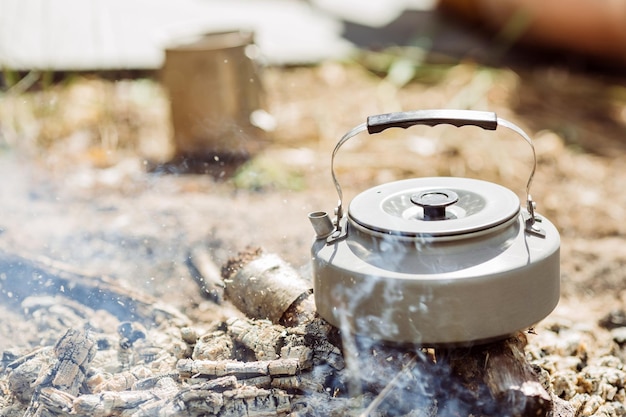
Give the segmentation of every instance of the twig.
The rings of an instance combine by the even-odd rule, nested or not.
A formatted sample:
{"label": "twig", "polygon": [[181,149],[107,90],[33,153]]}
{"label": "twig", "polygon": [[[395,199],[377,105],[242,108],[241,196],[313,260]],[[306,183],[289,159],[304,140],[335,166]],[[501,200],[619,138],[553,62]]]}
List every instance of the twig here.
{"label": "twig", "polygon": [[417,357],[413,356],[403,367],[396,375],[384,388],[374,399],[368,406],[358,417],[367,417],[378,408],[400,380],[404,376],[415,366]]}

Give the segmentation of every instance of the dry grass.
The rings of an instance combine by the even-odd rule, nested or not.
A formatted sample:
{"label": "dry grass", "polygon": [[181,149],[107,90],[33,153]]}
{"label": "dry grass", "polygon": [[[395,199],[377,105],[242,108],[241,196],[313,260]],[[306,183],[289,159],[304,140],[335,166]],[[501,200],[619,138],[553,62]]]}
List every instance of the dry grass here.
{"label": "dry grass", "polygon": [[87,161],[97,167],[106,167],[118,161],[121,153],[132,153],[153,157],[165,156],[170,152],[169,138],[168,105],[166,96],[158,83],[149,79],[109,81],[95,77],[81,77],[65,82],[24,92],[16,85],[0,95],[0,128],[1,136],[6,145],[24,152],[41,155],[52,151],[64,153],[68,158]]}

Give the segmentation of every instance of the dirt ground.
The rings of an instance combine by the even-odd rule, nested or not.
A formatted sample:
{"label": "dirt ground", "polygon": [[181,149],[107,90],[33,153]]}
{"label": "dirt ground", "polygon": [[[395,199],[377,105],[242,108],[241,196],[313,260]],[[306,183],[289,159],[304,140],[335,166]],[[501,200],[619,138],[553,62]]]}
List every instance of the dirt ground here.
{"label": "dirt ground", "polygon": [[[201,325],[230,314],[202,297],[184,262],[195,246],[209,247],[218,266],[247,246],[259,246],[284,258],[307,275],[313,233],[306,214],[312,211],[332,211],[337,199],[330,175],[330,156],[335,143],[344,133],[370,115],[394,111],[439,108],[488,110],[523,127],[535,140],[538,167],[530,190],[540,213],[555,223],[561,234],[562,301],[551,317],[585,323],[599,333],[598,320],[612,311],[624,309],[626,301],[626,192],[626,80],[595,73],[583,74],[557,67],[512,69],[484,67],[468,61],[458,64],[423,64],[414,68],[410,82],[405,83],[390,72],[374,71],[365,59],[344,63],[330,62],[311,67],[267,68],[262,71],[268,110],[277,123],[263,150],[230,176],[225,166],[223,176],[171,172],[157,165],[171,153],[168,101],[164,89],[153,79],[109,81],[93,76],[23,92],[15,88],[0,95],[0,177],[1,246],[48,257],[84,270],[118,278],[121,282],[178,307]],[[518,137],[506,131],[489,132],[471,127],[438,126],[389,131],[375,137],[363,134],[344,147],[337,158],[337,173],[348,200],[358,192],[377,184],[405,178],[446,175],[479,178],[505,185],[523,198],[532,163],[530,146]],[[0,349],[26,345],[37,346],[39,328],[21,320],[19,311],[5,311],[0,317]],[[390,56],[371,56],[367,58],[388,60]],[[223,163],[216,161],[210,166],[213,171]]]}

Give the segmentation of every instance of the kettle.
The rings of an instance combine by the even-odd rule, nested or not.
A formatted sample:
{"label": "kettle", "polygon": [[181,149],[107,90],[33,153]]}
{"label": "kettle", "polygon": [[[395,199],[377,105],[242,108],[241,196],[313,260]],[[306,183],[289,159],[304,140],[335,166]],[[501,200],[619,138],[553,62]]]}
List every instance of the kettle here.
{"label": "kettle", "polygon": [[[542,320],[557,306],[560,294],[560,237],[555,225],[536,212],[536,205],[529,193],[537,162],[533,142],[522,129],[490,112],[440,109],[391,113],[372,116],[345,134],[332,151],[331,166],[332,178],[339,197],[333,220],[327,212],[319,211],[308,214],[316,235],[311,248],[314,296],[318,314],[339,329],[379,340],[428,346],[476,344],[505,338]],[[344,212],[342,190],[334,171],[335,157],[343,144],[366,129],[372,135],[393,127],[407,128],[416,125],[433,125],[450,124],[456,126],[477,126],[487,130],[503,127],[514,131],[531,146],[534,163],[526,187],[526,203],[523,209],[516,194],[501,185],[477,179],[450,177],[431,177],[407,179],[376,186],[357,194]]]}

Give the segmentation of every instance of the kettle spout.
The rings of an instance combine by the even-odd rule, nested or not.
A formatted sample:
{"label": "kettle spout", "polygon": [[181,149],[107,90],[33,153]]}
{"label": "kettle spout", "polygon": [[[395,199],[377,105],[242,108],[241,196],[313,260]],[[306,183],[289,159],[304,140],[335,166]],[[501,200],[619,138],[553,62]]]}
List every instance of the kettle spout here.
{"label": "kettle spout", "polygon": [[327,212],[313,212],[308,215],[310,221],[313,227],[316,234],[316,239],[322,239],[327,237],[334,231],[334,227],[331,221]]}

